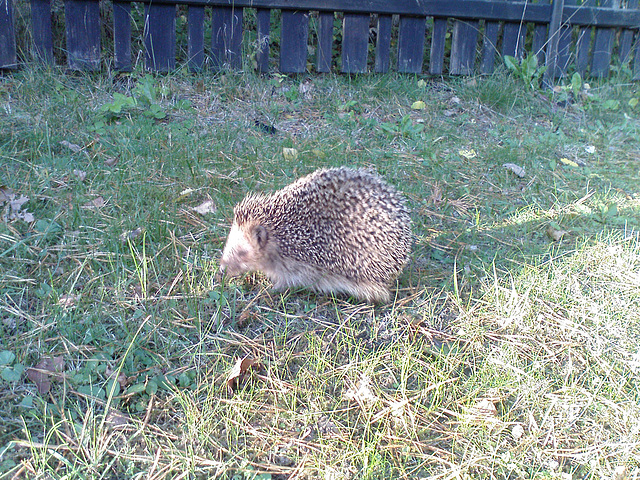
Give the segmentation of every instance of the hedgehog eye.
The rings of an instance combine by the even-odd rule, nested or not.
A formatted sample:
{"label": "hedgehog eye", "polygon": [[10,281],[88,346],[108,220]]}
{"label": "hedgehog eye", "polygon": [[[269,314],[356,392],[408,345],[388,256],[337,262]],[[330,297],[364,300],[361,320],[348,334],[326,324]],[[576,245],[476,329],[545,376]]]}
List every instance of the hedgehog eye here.
{"label": "hedgehog eye", "polygon": [[237,256],[239,259],[245,261],[248,256],[248,251],[243,249],[240,249],[235,252]]}

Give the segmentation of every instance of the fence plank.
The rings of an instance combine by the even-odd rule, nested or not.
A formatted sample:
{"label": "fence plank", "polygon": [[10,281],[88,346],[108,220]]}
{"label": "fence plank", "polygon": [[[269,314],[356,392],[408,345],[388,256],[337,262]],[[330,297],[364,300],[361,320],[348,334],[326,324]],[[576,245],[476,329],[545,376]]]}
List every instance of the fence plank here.
{"label": "fence plank", "polygon": [[145,22],[144,39],[146,62],[147,68],[155,71],[166,72],[175,69],[176,27],[176,5],[168,4],[152,3],[154,4],[145,4]]}
{"label": "fence plank", "polygon": [[243,18],[243,9],[236,7],[215,7],[212,12],[212,67],[214,71],[218,71],[230,68],[239,69],[242,67],[242,40]]}
{"label": "fence plank", "polygon": [[[627,64],[630,60],[631,51],[632,47],[635,30],[627,29],[623,29],[621,34],[620,43],[619,57],[622,64]],[[627,5],[627,9],[634,10],[639,8],[640,2],[637,0],[630,0]]]}
{"label": "fence plank", "polygon": [[545,57],[546,57],[546,70],[543,79],[545,85],[552,86],[553,81],[556,77],[557,56],[561,22],[564,8],[564,0],[554,0],[552,6],[552,14],[549,25],[549,38],[547,45]]}
{"label": "fence plank", "polygon": [[450,64],[449,71],[451,75],[469,75],[473,72],[474,68],[476,50],[479,26],[479,22],[463,21],[455,21],[453,29]]}
{"label": "fence plank", "polygon": [[[575,66],[576,71],[584,78],[588,66],[593,28],[584,26],[578,28],[578,36],[576,41],[575,54],[576,57]],[[595,6],[595,0],[583,0],[580,6],[584,7]],[[573,4],[577,2],[573,0]]]}
{"label": "fence plank", "polygon": [[280,70],[284,73],[301,73],[306,71],[307,63],[307,49],[309,18],[308,12],[291,10],[282,10],[282,15],[280,53]]}
{"label": "fence plank", "polygon": [[422,69],[424,44],[426,28],[426,18],[422,17],[414,17],[400,16],[398,46],[398,72],[405,73],[421,73]]}
{"label": "fence plank", "polygon": [[205,12],[203,6],[190,5],[188,8],[188,35],[187,39],[188,47],[188,66],[190,71],[195,72],[200,71],[204,65],[204,30]]}
{"label": "fence plank", "polygon": [[51,11],[50,0],[31,0],[31,13],[32,25],[33,45],[33,55],[40,60],[52,64],[54,63],[52,34]]}
{"label": "fence plank", "polygon": [[526,26],[520,23],[508,22],[503,25],[503,35],[502,54],[503,56],[508,55],[520,60],[523,56],[525,34],[526,32]]}
{"label": "fence plank", "polygon": [[366,71],[367,64],[368,44],[370,17],[368,14],[355,14],[345,13],[343,19],[342,50],[342,73],[362,73]]}
{"label": "fence plank", "polygon": [[68,67],[73,70],[98,70],[100,66],[100,16],[98,0],[65,0],[65,15],[66,37],[67,59]]}
{"label": "fence plank", "polygon": [[318,42],[316,65],[316,71],[326,73],[331,71],[332,55],[333,36],[334,12],[320,12],[319,17]]}
{"label": "fence plank", "polygon": [[634,59],[633,72],[633,80],[640,80],[640,41],[637,41],[636,43]]}
{"label": "fence plank", "polygon": [[[615,30],[611,28],[596,28],[593,49],[590,75],[601,78],[608,76],[611,57],[611,52],[613,45],[613,41]],[[613,7],[613,0],[601,0],[600,4],[604,7]]]}
{"label": "fence plank", "polygon": [[546,62],[546,49],[548,26],[547,24],[536,24],[534,27],[532,45],[532,51],[538,58],[538,65],[544,65]]}
{"label": "fence plank", "polygon": [[500,25],[499,22],[485,21],[484,30],[482,40],[482,54],[480,68],[481,74],[489,74],[493,72],[495,64],[496,53],[498,52],[497,46],[498,42],[498,37]]}
{"label": "fence plank", "polygon": [[[558,43],[558,49],[556,67],[556,78],[565,76],[572,60],[571,53],[572,40],[574,26],[564,21],[560,28]],[[576,0],[564,0],[565,6],[574,5],[576,4]]]}
{"label": "fence plank", "polygon": [[392,19],[392,15],[378,15],[377,36],[376,41],[375,62],[374,71],[377,73],[385,73],[389,71],[390,65],[390,49],[391,41]]}
{"label": "fence plank", "polygon": [[433,28],[430,52],[429,72],[433,75],[441,75],[443,72],[447,24],[447,20],[443,18],[433,18]]}
{"label": "fence plank", "polygon": [[113,1],[113,27],[114,49],[114,69],[121,71],[131,71],[132,67],[131,40],[131,4],[126,2],[119,2]]}
{"label": "fence plank", "polygon": [[0,69],[16,68],[17,64],[15,35],[13,15],[13,0],[0,0]]}
{"label": "fence plank", "polygon": [[258,8],[257,11],[257,40],[258,42],[256,54],[257,70],[262,73],[265,73],[269,71],[270,39],[270,29],[271,9]]}
{"label": "fence plank", "polygon": [[576,55],[575,70],[584,78],[588,65],[592,28],[581,27],[578,31],[578,37],[576,43]]}

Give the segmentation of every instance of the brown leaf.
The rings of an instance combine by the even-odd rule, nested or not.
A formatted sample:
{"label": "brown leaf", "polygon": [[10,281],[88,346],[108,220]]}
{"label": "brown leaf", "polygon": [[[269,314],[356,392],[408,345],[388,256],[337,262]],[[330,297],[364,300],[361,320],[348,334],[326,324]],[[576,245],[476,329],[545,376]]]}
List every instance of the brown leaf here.
{"label": "brown leaf", "polygon": [[483,398],[476,401],[475,405],[469,409],[469,420],[474,422],[479,423],[487,421],[494,422],[497,420],[498,414],[493,400],[488,398]]}
{"label": "brown leaf", "polygon": [[86,179],[86,175],[87,175],[86,171],[78,170],[79,169],[74,169],[73,172],[73,174],[77,177],[80,182],[82,182]]}
{"label": "brown leaf", "polygon": [[63,295],[59,298],[58,303],[58,305],[67,308],[74,306],[81,296],[79,295],[67,294],[69,295]]}
{"label": "brown leaf", "polygon": [[111,167],[115,166],[118,162],[120,160],[116,157],[108,157],[106,158],[105,158],[104,162],[106,166]]}
{"label": "brown leaf", "polygon": [[61,380],[61,373],[64,369],[64,362],[63,357],[59,356],[51,358],[52,357],[43,358],[35,367],[27,369],[26,373],[28,378],[35,383],[40,394],[44,395],[50,390],[51,384],[51,380]]}
{"label": "brown leaf", "polygon": [[559,242],[564,236],[568,234],[568,232],[564,230],[556,229],[552,226],[550,224],[547,228],[546,232],[549,237],[553,240],[557,242]]}
{"label": "brown leaf", "polygon": [[108,425],[112,427],[124,426],[130,423],[130,419],[129,416],[115,409],[111,409],[108,414],[105,420]]}
{"label": "brown leaf", "polygon": [[77,153],[81,151],[83,149],[79,145],[71,143],[65,140],[60,142],[61,145],[66,147],[73,151],[75,153]]}
{"label": "brown leaf", "polygon": [[372,391],[370,387],[370,381],[369,377],[363,374],[358,383],[353,385],[344,392],[344,398],[349,401],[354,401],[360,404],[370,403],[374,403],[379,399]]}
{"label": "brown leaf", "polygon": [[126,231],[124,232],[120,235],[120,239],[122,242],[126,242],[129,240],[133,240],[137,238],[143,233],[144,229],[142,227],[138,227],[135,229],[130,231]]}
{"label": "brown leaf", "polygon": [[8,202],[9,208],[5,210],[2,216],[2,220],[5,222],[16,220],[22,220],[29,223],[34,221],[35,219],[32,213],[22,209],[24,204],[29,201],[29,197],[21,195],[17,198],[15,193],[6,187],[2,186],[0,189],[0,197],[2,204]]}
{"label": "brown leaf", "polygon": [[440,186],[436,183],[432,188],[432,194],[430,195],[428,199],[428,203],[438,204],[441,203],[442,199],[442,190]]}
{"label": "brown leaf", "polygon": [[259,364],[259,360],[253,359],[248,355],[243,358],[239,359],[238,360],[232,369],[227,380],[227,386],[231,394],[237,389],[242,378],[249,369],[253,367],[258,368]]}
{"label": "brown leaf", "polygon": [[[126,374],[121,371],[118,375],[116,379],[116,380],[120,385],[123,389],[128,385],[129,381],[126,375]],[[107,366],[105,370],[105,374],[109,377],[113,377],[114,373],[118,370],[115,368],[110,367],[112,366]]]}
{"label": "brown leaf", "polygon": [[9,202],[10,198],[13,198],[15,194],[14,193],[10,188],[4,185],[0,185],[0,203]]}
{"label": "brown leaf", "polygon": [[525,177],[526,173],[524,168],[518,165],[511,163],[507,163],[503,164],[503,168],[504,167],[512,172],[516,175],[521,178]]}
{"label": "brown leaf", "polygon": [[201,215],[204,215],[210,213],[215,213],[216,209],[215,203],[211,200],[210,199],[203,202],[199,205],[195,207],[190,208]]}
{"label": "brown leaf", "polygon": [[84,208],[92,209],[96,208],[97,209],[103,207],[106,203],[106,202],[102,196],[98,196],[89,202],[84,205]]}

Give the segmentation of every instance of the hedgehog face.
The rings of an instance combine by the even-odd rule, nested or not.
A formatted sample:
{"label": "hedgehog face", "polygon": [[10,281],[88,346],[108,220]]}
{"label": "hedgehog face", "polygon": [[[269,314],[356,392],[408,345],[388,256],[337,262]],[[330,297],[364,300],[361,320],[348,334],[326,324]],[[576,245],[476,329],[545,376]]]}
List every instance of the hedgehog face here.
{"label": "hedgehog face", "polygon": [[243,273],[260,270],[262,269],[264,262],[264,257],[269,237],[268,233],[264,226],[257,224],[240,226],[234,222],[230,231],[223,253],[220,263],[220,271],[232,276],[237,276]]}

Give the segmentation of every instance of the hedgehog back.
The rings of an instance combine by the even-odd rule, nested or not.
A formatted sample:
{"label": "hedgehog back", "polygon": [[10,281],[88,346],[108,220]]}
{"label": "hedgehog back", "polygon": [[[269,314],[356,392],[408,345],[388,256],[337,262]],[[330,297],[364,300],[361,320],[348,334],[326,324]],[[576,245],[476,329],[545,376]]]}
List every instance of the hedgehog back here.
{"label": "hedgehog back", "polygon": [[382,283],[387,283],[399,275],[408,259],[411,243],[410,218],[403,198],[377,175],[365,170],[357,170],[344,167],[319,170],[270,195],[249,195],[235,208],[235,222],[240,224],[257,221],[267,228],[283,259],[290,258],[356,281],[363,280]]}

